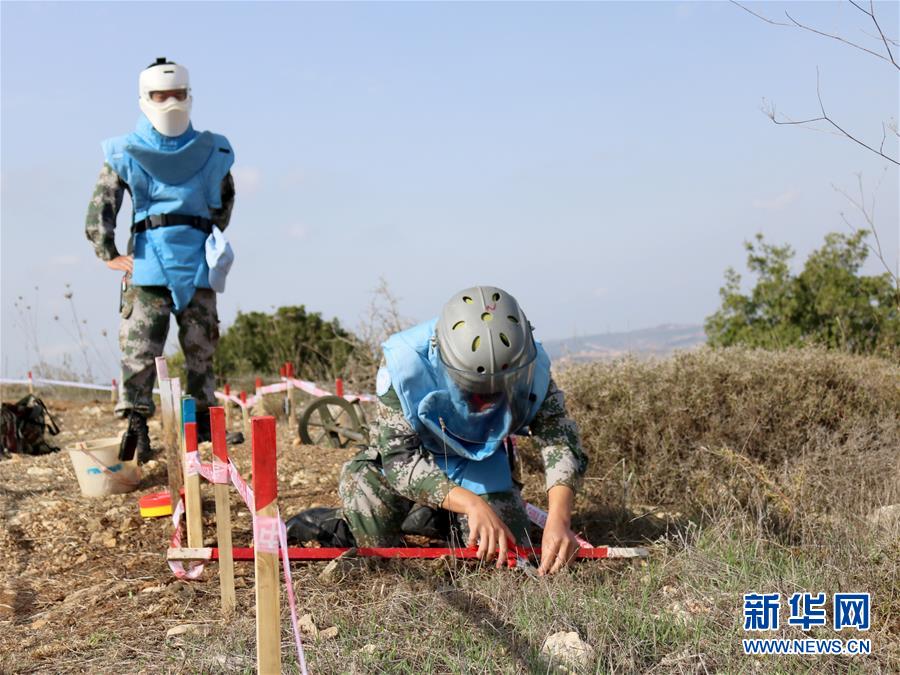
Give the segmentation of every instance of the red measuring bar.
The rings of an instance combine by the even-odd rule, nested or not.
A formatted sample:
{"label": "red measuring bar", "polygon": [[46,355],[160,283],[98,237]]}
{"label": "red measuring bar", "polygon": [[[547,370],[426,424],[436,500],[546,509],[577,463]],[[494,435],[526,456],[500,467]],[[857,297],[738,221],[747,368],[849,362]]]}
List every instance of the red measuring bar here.
{"label": "red measuring bar", "polygon": [[[465,548],[432,548],[399,547],[395,548],[356,548],[356,557],[406,558],[411,559],[434,559],[446,556],[464,559],[477,559],[477,547]],[[338,557],[351,549],[347,548],[320,548],[288,547],[288,559],[301,561],[330,560]],[[578,559],[602,559],[610,557],[609,547],[596,547],[591,549],[581,548],[578,553]],[[234,560],[254,560],[254,549],[250,547],[235,547],[233,551]],[[541,553],[541,548],[515,547],[509,551],[514,555],[528,556],[533,555],[539,557]],[[211,550],[211,558],[216,561],[219,557],[219,549],[214,547]]]}

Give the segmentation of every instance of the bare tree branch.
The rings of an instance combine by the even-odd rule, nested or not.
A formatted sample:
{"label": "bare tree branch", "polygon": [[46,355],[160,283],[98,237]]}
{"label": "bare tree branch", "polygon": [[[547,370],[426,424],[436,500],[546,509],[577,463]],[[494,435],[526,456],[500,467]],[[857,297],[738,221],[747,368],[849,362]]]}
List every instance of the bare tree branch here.
{"label": "bare tree branch", "polygon": [[802,125],[817,122],[826,122],[839,131],[841,135],[896,165],[900,166],[900,161],[865,143],[844,129],[828,116],[822,98],[820,88],[820,75],[817,67],[817,96],[822,115],[820,117],[812,118],[796,121],[788,120],[786,121],[777,119],[773,107],[771,112],[767,114],[774,123],[780,125]]}
{"label": "bare tree branch", "polygon": [[753,11],[735,0],[729,0],[735,5],[757,18],[772,25],[798,28],[820,36],[835,40],[869,54],[892,64],[896,68],[900,69],[890,48],[891,41],[884,34],[874,12],[874,5],[870,1],[871,11],[867,10],[859,5],[855,0],[849,0],[855,7],[870,17],[878,30],[880,39],[885,46],[888,56],[886,56],[836,34],[825,32],[803,23],[797,20],[785,10],[785,15],[791,23],[779,22]]}
{"label": "bare tree branch", "polygon": [[867,241],[866,246],[880,262],[893,282],[898,294],[900,294],[900,259],[896,270],[892,269],[885,257],[875,220],[875,212],[876,198],[886,173],[886,168],[872,193],[871,204],[867,209],[862,178],[862,173],[856,173],[859,195],[858,199],[852,196],[844,189],[832,184],[832,188],[846,199],[863,217],[866,223],[867,228],[861,228],[851,223],[844,212],[840,212],[841,218],[850,229],[855,232],[865,229],[872,233],[876,246],[872,247]]}
{"label": "bare tree branch", "polygon": [[896,68],[900,69],[900,65],[896,61],[891,50],[889,41],[884,34],[878,21],[875,15],[874,0],[870,0],[869,4],[870,8],[868,11],[862,7],[854,0],[848,0],[852,5],[870,17],[876,27],[887,52],[891,62]]}
{"label": "bare tree branch", "polygon": [[887,58],[883,55],[844,38],[838,35],[827,33],[806,25],[796,20],[786,10],[785,14],[795,27],[808,31],[821,36],[836,40],[874,56],[882,60],[892,63],[897,68],[889,49],[888,52],[891,58]]}
{"label": "bare tree branch", "polygon": [[730,0],[732,3],[750,14],[756,17],[765,22],[773,25],[791,27],[791,24],[779,22],[775,21],[757,13],[745,6],[735,0]]}

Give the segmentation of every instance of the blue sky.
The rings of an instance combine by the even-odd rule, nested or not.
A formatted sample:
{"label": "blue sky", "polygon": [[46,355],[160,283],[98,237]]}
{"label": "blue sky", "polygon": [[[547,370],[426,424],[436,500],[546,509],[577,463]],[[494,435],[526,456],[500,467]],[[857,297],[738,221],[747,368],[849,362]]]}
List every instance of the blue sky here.
{"label": "blue sky", "polygon": [[[729,3],[2,3],[0,262],[3,375],[19,375],[33,360],[14,301],[23,296],[45,359],[76,354],[64,285],[69,282],[82,326],[99,347],[94,372],[100,379],[114,376],[119,276],[97,261],[83,234],[85,209],[102,162],[101,139],[130,131],[137,117],[137,73],[162,54],[191,69],[194,125],[228,135],[236,151],[237,200],[229,235],[238,257],[219,305],[224,326],[240,311],[298,303],[354,326],[361,320],[381,275],[400,299],[402,312],[413,320],[431,317],[453,291],[475,283],[499,284],[517,296],[544,340],[670,323],[699,323],[716,308],[725,267],[744,268],[743,242],[762,230],[771,241],[791,243],[802,259],[831,231],[846,230],[839,212],[853,213],[833,185],[855,192],[857,171],[868,193],[880,182],[875,214],[892,266],[898,252],[898,170],[842,138],[816,131],[773,125],[759,109],[764,96],[794,118],[816,115],[816,67],[829,113],[869,142],[880,143],[882,121],[898,117],[897,70],[864,53],[802,31],[768,25]],[[846,3],[764,3],[750,6],[779,19],[785,9],[809,24],[879,48],[866,17]],[[898,36],[898,3],[876,6],[886,32]],[[126,245],[129,208],[120,213],[120,248]]]}

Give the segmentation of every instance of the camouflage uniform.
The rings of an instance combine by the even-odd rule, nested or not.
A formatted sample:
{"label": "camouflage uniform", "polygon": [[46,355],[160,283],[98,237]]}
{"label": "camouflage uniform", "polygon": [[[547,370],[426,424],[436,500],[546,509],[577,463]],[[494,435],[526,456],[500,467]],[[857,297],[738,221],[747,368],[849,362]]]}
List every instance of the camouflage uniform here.
{"label": "camouflage uniform", "polygon": [[[343,514],[360,546],[395,546],[401,544],[400,526],[414,502],[438,509],[455,484],[435,462],[430,451],[423,447],[419,438],[403,414],[397,395],[392,388],[376,403],[376,418],[372,430],[373,445],[362,450],[343,466],[339,486]],[[587,467],[587,458],[581,446],[577,426],[567,415],[562,391],[551,380],[546,398],[530,425],[531,435],[540,447],[545,468],[547,489],[564,484],[576,492]],[[512,532],[520,544],[529,544],[529,523],[518,487],[510,491],[482,495]],[[466,518],[461,516],[458,522],[463,543],[469,537]]]}
{"label": "camouflage uniform", "polygon": [[[120,395],[115,411],[124,417],[132,409],[147,416],[152,415],[155,408],[152,397],[152,389],[155,379],[155,358],[163,354],[173,307],[170,289],[160,286],[129,286],[123,295],[119,338],[122,355],[122,371]],[[212,361],[219,335],[215,292],[210,289],[197,289],[192,299],[183,311],[175,315],[179,328],[179,339],[185,358],[187,373],[187,393],[196,398],[200,409],[215,403]],[[115,241],[116,218],[128,186],[108,164],[103,164],[86,217],[86,234],[100,260],[109,261],[119,256]],[[222,205],[221,209],[211,209],[211,219],[223,231],[229,223],[235,195],[233,181],[230,172],[221,183]]]}

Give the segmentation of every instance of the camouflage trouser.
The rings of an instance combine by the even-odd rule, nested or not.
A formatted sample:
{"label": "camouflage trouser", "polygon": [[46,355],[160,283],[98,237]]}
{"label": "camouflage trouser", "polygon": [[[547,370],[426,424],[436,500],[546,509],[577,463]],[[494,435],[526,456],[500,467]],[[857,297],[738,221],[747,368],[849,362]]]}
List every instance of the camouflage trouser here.
{"label": "camouflage trouser", "polygon": [[[122,360],[122,376],[119,401],[115,411],[123,417],[132,409],[150,417],[155,409],[151,392],[156,378],[155,358],[163,354],[173,307],[171,293],[165,286],[129,286],[124,295],[119,337]],[[179,329],[179,341],[184,354],[187,377],[186,392],[197,400],[199,410],[215,403],[214,392],[213,357],[219,336],[215,291],[208,289],[197,289],[189,305],[175,316]]]}
{"label": "camouflage trouser", "polygon": [[[359,546],[370,547],[390,547],[402,545],[401,526],[414,503],[391,489],[382,472],[379,464],[368,450],[364,450],[343,466],[339,483],[339,493],[342,504],[342,516],[347,522]],[[529,545],[530,529],[524,503],[518,488],[513,490],[482,495],[510,530],[520,545]],[[467,518],[461,514],[454,518],[460,542],[453,542],[464,547],[469,534]]]}

